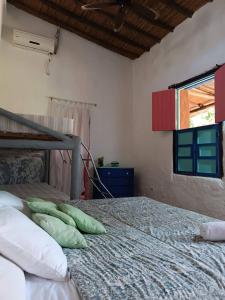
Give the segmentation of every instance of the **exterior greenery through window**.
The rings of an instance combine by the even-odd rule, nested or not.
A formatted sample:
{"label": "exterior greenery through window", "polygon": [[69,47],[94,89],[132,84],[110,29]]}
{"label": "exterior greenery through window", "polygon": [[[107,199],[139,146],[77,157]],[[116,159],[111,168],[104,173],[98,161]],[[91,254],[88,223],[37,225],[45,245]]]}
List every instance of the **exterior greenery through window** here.
{"label": "exterior greenery through window", "polygon": [[174,131],[174,173],[193,176],[216,177],[221,178],[223,174],[222,167],[222,123],[212,125],[193,128],[186,129],[182,130]]}

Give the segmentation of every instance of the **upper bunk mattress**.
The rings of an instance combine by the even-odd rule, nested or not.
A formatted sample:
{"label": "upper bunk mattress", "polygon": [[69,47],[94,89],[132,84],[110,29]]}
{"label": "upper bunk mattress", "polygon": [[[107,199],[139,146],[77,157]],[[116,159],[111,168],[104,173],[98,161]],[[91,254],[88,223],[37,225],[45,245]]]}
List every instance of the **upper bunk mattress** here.
{"label": "upper bunk mattress", "polygon": [[[65,134],[73,134],[74,132],[74,121],[73,119],[65,118],[59,118],[50,116],[38,115],[30,115],[20,114],[19,116],[36,123],[49,128],[53,130],[58,131]],[[9,119],[3,116],[0,116],[0,119],[1,131],[5,132],[26,133],[34,133],[34,134],[39,133],[41,133],[28,127],[20,124],[17,122]]]}

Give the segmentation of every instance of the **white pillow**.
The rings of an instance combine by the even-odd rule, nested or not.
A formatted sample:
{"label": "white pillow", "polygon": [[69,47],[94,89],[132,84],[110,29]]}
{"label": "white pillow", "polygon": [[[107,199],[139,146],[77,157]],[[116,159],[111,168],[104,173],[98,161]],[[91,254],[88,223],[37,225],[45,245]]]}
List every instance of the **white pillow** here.
{"label": "white pillow", "polygon": [[18,266],[1,256],[0,257],[0,299],[3,300],[24,300],[26,296],[26,286],[24,273]]}
{"label": "white pillow", "polygon": [[23,200],[16,196],[8,192],[4,191],[0,191],[0,208],[5,207],[13,207],[19,210],[22,210],[24,206],[23,205]]}
{"label": "white pillow", "polygon": [[27,272],[44,278],[60,281],[64,281],[66,279],[67,271],[67,261],[62,249],[52,237],[39,227],[27,217],[15,208],[9,207],[0,209],[0,253],[14,262]]}

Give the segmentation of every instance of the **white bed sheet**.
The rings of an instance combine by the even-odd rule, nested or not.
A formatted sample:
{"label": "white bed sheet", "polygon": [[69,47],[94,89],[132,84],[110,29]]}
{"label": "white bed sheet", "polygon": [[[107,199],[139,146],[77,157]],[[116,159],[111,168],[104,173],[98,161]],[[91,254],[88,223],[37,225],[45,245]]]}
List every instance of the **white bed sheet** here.
{"label": "white bed sheet", "polygon": [[26,300],[81,300],[81,299],[72,281],[60,282],[44,279],[33,275],[27,274],[25,275],[26,279]]}

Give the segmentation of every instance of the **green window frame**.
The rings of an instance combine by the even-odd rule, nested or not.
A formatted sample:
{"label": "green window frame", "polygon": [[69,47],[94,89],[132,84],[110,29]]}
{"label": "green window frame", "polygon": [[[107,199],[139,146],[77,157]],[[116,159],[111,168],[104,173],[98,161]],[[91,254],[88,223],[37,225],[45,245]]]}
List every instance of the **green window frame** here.
{"label": "green window frame", "polygon": [[211,125],[174,131],[173,138],[174,173],[178,174],[194,176],[212,177],[221,178],[223,175],[222,161],[223,157],[222,146],[222,123],[221,123]]}

